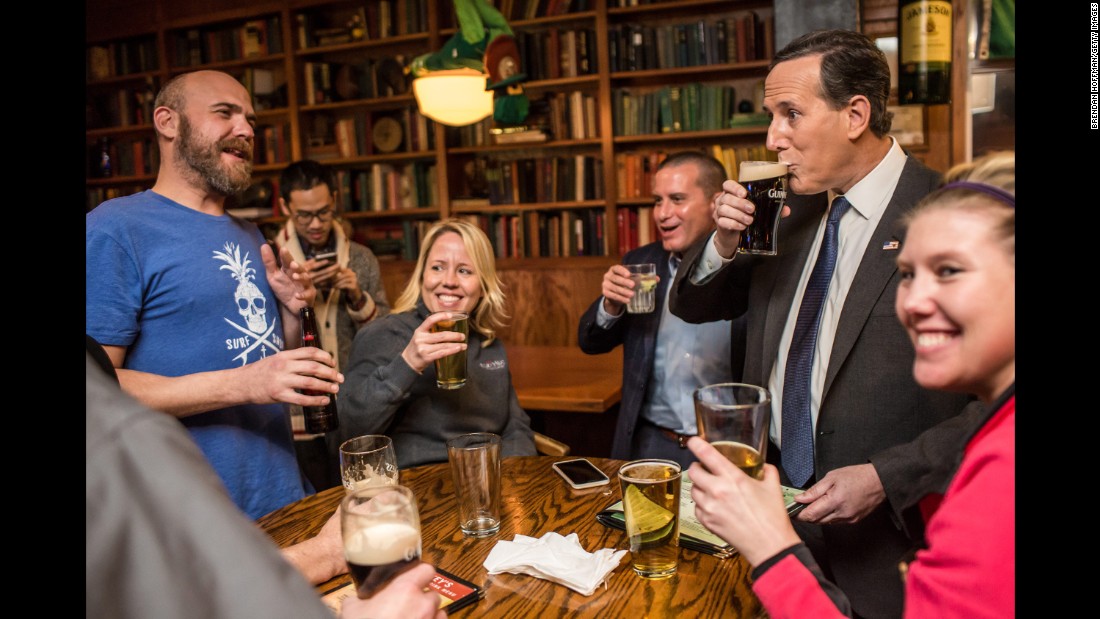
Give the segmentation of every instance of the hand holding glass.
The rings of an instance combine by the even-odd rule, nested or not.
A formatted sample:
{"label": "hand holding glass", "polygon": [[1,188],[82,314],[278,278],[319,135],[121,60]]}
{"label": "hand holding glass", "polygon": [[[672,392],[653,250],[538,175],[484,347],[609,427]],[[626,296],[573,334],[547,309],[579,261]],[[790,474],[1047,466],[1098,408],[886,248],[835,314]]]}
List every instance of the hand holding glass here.
{"label": "hand holding glass", "polygon": [[762,480],[771,415],[770,394],[766,389],[753,385],[737,383],[724,383],[702,387],[694,391],[694,402],[699,436],[710,443],[730,461],[748,475]]}
{"label": "hand holding glass", "polygon": [[339,450],[339,458],[342,482],[347,490],[351,491],[361,487],[398,484],[399,474],[394,447],[391,439],[384,435],[365,435],[350,439],[341,444]]}
{"label": "hand holding glass", "polygon": [[415,498],[411,490],[403,486],[372,486],[358,489],[347,494],[341,504],[341,530],[346,561],[360,599],[367,599],[395,576],[419,564],[422,551],[420,522]]}

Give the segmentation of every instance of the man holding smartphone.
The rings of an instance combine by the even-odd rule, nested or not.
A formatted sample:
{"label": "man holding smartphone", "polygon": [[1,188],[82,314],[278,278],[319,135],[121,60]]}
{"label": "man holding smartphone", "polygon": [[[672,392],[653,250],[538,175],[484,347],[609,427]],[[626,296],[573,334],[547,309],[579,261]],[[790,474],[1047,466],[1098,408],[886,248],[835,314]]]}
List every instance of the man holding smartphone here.
{"label": "man holding smartphone", "polygon": [[[280,207],[289,219],[275,237],[276,246],[289,250],[292,256],[308,270],[318,291],[314,303],[321,348],[334,356],[338,369],[346,366],[354,336],[361,327],[373,319],[388,314],[390,307],[382,283],[378,260],[369,248],[350,239],[341,225],[336,225],[336,185],[332,171],[314,160],[300,160],[285,168],[279,179]],[[340,484],[338,470],[327,454],[322,436],[305,435],[301,407],[292,407],[291,412],[299,458],[311,481],[320,489]]]}

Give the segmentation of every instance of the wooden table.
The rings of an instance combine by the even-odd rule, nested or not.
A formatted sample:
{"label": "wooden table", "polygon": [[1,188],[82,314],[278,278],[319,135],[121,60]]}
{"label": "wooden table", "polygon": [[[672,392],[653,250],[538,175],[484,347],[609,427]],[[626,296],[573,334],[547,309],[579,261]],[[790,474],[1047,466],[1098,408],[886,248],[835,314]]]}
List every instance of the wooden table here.
{"label": "wooden table", "polygon": [[[489,575],[481,565],[498,539],[511,541],[516,533],[539,538],[549,530],[565,535],[576,532],[583,547],[591,552],[601,548],[627,548],[626,534],[598,523],[595,514],[620,498],[616,473],[622,461],[591,457],[592,462],[612,478],[611,485],[574,492],[550,468],[550,464],[563,458],[538,456],[507,458],[502,461],[502,525],[498,534],[482,539],[464,538],[458,527],[451,474],[446,462],[401,471],[400,481],[416,493],[422,528],[424,560],[486,588],[486,596],[475,605],[456,612],[454,617],[734,617],[766,616],[750,588],[748,564],[738,555],[724,560],[681,548],[677,575],[665,581],[647,581],[635,575],[629,566],[629,552],[608,580],[608,586],[587,597],[547,580],[516,574]],[[287,546],[315,535],[333,512],[345,492],[340,486],[307,498],[262,517],[258,522],[280,546]],[[320,592],[351,580],[346,574],[318,587]]]}
{"label": "wooden table", "polygon": [[621,395],[622,371],[622,349],[601,355],[588,355],[575,346],[508,346],[506,348],[513,381],[521,406],[526,410],[562,411],[601,414],[619,402]]}

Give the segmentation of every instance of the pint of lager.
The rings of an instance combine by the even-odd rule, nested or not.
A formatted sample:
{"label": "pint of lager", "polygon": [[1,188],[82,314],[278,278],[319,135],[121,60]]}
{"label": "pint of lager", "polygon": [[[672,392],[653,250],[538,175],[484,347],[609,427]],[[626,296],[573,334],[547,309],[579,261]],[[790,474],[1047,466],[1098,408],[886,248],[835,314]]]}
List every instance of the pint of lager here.
{"label": "pint of lager", "polygon": [[678,463],[667,460],[652,459],[635,461],[624,464],[618,473],[622,495],[626,529],[632,556],[631,564],[636,574],[646,579],[662,579],[671,577],[677,570],[678,554],[681,468]]}
{"label": "pint of lager", "polygon": [[[436,360],[435,364],[437,375],[437,386],[441,389],[449,390],[458,389],[464,386],[467,380],[467,352],[463,350],[457,353]],[[439,321],[432,325],[432,332],[450,331],[462,333],[468,339],[468,314],[451,312],[451,319]]]}
{"label": "pint of lager", "polygon": [[777,232],[783,205],[786,200],[786,180],[788,172],[787,164],[778,162],[764,161],[744,161],[740,165],[738,182],[748,191],[747,199],[755,204],[756,209],[753,215],[753,221],[741,234],[738,251],[742,253],[772,255],[778,253]]}

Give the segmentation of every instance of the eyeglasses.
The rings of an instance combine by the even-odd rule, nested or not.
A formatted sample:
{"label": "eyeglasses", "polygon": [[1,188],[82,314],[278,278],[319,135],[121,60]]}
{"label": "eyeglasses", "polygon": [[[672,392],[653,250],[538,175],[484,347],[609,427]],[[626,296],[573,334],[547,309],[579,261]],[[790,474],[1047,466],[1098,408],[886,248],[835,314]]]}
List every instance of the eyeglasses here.
{"label": "eyeglasses", "polygon": [[295,212],[294,216],[297,222],[302,225],[309,225],[315,217],[322,222],[328,222],[333,218],[334,212],[331,207],[325,207],[318,211],[313,212],[299,211],[301,210]]}

